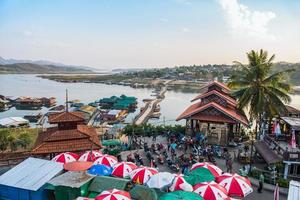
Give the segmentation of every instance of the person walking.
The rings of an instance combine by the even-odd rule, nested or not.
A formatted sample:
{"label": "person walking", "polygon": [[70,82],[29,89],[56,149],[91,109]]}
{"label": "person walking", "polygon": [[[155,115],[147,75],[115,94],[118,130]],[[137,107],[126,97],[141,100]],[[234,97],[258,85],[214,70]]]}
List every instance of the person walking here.
{"label": "person walking", "polygon": [[264,176],[262,172],[259,177],[259,186],[257,190],[258,193],[262,193],[263,186],[264,180]]}

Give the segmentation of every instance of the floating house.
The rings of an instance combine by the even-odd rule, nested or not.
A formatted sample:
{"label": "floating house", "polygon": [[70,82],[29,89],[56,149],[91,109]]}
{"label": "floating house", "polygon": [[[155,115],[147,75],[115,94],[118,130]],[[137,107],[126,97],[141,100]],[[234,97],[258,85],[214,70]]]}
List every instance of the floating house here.
{"label": "floating house", "polygon": [[15,100],[15,105],[17,109],[38,109],[42,107],[42,106],[49,107],[54,106],[56,103],[56,98],[54,97],[48,98],[44,97],[40,98],[22,97],[20,97]]}
{"label": "floating house", "polygon": [[82,106],[78,109],[78,112],[82,112],[84,115],[86,121],[90,119],[92,115],[96,112],[97,108],[92,106],[86,105]]}
{"label": "floating house", "polygon": [[125,110],[127,110],[131,111],[135,109],[137,104],[137,99],[134,97],[129,97],[125,95],[121,95],[120,97],[114,96],[113,96],[109,98],[104,98],[99,100],[99,104],[102,108],[107,109]]}
{"label": "floating house", "polygon": [[57,127],[52,127],[43,132],[38,135],[35,146],[31,152],[32,154],[37,155],[43,155],[45,156],[50,155],[50,158],[55,156],[55,154],[66,152],[80,152],[88,150],[96,149],[100,149],[101,145],[95,128],[88,126],[84,124],[85,121],[84,114],[80,112],[69,112],[67,111],[59,113],[50,114],[48,118],[49,123]]}
{"label": "floating house", "polygon": [[49,192],[46,188],[47,182],[51,179],[59,174],[63,172],[63,164],[46,160],[34,158],[28,158],[21,163],[16,166],[0,176],[0,199],[19,200],[34,200],[49,199]]}
{"label": "floating house", "polygon": [[240,135],[241,125],[248,127],[249,123],[244,113],[240,110],[238,110],[236,101],[230,94],[230,90],[227,86],[222,83],[214,81],[201,88],[204,92],[193,99],[192,101],[198,101],[187,108],[177,119],[178,120],[186,119],[187,127],[189,128],[188,132],[192,134],[199,133],[204,134],[207,138],[209,143],[213,144],[217,144],[226,145],[227,143]]}
{"label": "floating house", "polygon": [[10,117],[6,118],[0,119],[0,127],[11,128],[24,126],[28,126],[29,125],[29,121],[26,119],[19,117]]}
{"label": "floating house", "polygon": [[84,172],[70,171],[54,178],[47,183],[49,184],[46,188],[51,189],[54,191],[54,195],[56,200],[73,200],[80,196],[87,196],[89,191],[88,190],[90,184],[93,177]]}
{"label": "floating house", "polygon": [[106,113],[104,113],[101,115],[101,119],[105,121],[112,121],[121,120],[126,116],[127,112],[126,110],[111,110]]}

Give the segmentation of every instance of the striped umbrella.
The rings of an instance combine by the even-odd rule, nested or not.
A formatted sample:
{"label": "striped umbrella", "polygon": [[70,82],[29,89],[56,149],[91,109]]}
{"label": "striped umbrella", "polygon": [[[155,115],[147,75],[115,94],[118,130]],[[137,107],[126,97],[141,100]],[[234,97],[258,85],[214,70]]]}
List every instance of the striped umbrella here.
{"label": "striped umbrella", "polygon": [[182,174],[177,174],[173,180],[172,184],[169,188],[170,191],[174,191],[181,190],[191,192],[193,191],[193,187],[184,179],[184,175]]}
{"label": "striped umbrella", "polygon": [[131,197],[129,193],[125,191],[114,189],[110,190],[106,190],[104,191],[99,195],[94,199],[96,200],[131,200]]}
{"label": "striped umbrella", "polygon": [[200,195],[206,200],[230,200],[230,198],[228,196],[227,191],[223,187],[216,183],[217,182],[211,181],[213,182],[206,182],[200,183],[194,186],[193,188],[195,193],[199,194]]}
{"label": "striped umbrella", "polygon": [[114,165],[112,173],[112,175],[117,177],[124,178],[129,176],[131,172],[137,168],[136,164],[135,164],[131,162],[121,162]]}
{"label": "striped umbrella", "polygon": [[147,182],[151,176],[158,173],[158,170],[154,169],[156,168],[144,167],[140,167],[136,169],[131,172],[130,177],[133,182],[139,184],[143,184]]}
{"label": "striped umbrella", "polygon": [[116,164],[118,163],[117,158],[113,156],[105,154],[106,155],[103,155],[96,159],[94,162],[95,166],[97,164],[101,164],[106,165],[110,167],[112,167]]}
{"label": "striped umbrella", "polygon": [[102,152],[97,150],[93,150],[91,151],[87,151],[82,154],[81,155],[78,160],[79,161],[89,161],[91,162],[96,161],[94,160],[102,155]]}
{"label": "striped umbrella", "polygon": [[56,156],[51,160],[53,161],[63,163],[67,163],[77,161],[77,160],[79,157],[77,154],[69,152],[64,152],[66,153],[61,153]]}
{"label": "striped umbrella", "polygon": [[200,163],[196,163],[192,165],[191,170],[192,171],[198,168],[201,168],[202,167],[207,169],[216,177],[221,175],[222,174],[222,170],[220,168],[213,164],[208,162],[198,162]]}
{"label": "striped umbrella", "polygon": [[232,196],[245,197],[253,191],[250,180],[237,174],[235,174],[225,173],[220,176],[216,178],[216,180],[221,186],[225,188],[228,193],[229,196]]}

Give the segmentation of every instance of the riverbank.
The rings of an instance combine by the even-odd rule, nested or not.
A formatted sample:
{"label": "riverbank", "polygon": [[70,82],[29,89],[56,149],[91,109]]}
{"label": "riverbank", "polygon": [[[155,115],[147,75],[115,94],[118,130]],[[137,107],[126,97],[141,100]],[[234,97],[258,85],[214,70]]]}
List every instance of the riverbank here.
{"label": "riverbank", "polygon": [[198,93],[200,87],[208,82],[205,81],[201,82],[197,81],[183,80],[165,79],[157,78],[141,78],[127,74],[118,74],[100,75],[92,74],[94,75],[88,74],[90,75],[39,75],[38,77],[58,82],[67,83],[100,83],[110,85],[117,85],[128,86],[134,88],[159,88],[163,87],[165,82],[169,82],[167,86],[167,90],[171,90],[186,93]]}

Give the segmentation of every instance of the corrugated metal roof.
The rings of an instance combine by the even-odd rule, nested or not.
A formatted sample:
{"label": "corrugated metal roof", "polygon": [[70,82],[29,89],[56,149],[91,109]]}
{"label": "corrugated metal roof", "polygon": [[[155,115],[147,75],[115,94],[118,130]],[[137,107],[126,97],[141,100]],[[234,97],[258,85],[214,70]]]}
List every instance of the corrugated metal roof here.
{"label": "corrugated metal roof", "polygon": [[37,191],[40,188],[51,179],[58,174],[63,171],[63,164],[51,161],[41,159],[33,158],[29,158],[24,161],[5,173],[0,177],[0,185],[4,185],[33,191]]}
{"label": "corrugated metal roof", "polygon": [[287,200],[299,200],[300,198],[300,182],[295,181],[291,180],[289,184],[289,189],[288,196]]}
{"label": "corrugated metal roof", "polygon": [[300,130],[300,118],[290,117],[281,117],[282,121],[283,120],[291,126],[296,130]]}
{"label": "corrugated metal roof", "polygon": [[85,172],[70,171],[54,178],[48,182],[50,184],[56,186],[65,186],[74,188],[78,188],[92,179],[93,179],[93,177],[86,174]]}

